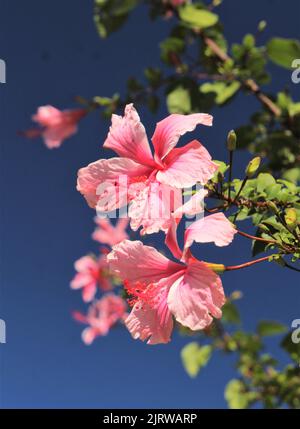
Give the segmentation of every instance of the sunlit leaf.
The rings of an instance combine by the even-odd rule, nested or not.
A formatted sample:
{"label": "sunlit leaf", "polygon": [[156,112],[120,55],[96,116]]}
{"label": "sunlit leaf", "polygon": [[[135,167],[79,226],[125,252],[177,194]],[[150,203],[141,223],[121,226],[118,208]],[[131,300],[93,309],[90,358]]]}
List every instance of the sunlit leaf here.
{"label": "sunlit leaf", "polygon": [[294,59],[300,58],[300,42],[294,39],[276,38],[272,38],[267,44],[267,52],[270,58],[274,63],[278,65],[289,69],[292,68],[292,63]]}

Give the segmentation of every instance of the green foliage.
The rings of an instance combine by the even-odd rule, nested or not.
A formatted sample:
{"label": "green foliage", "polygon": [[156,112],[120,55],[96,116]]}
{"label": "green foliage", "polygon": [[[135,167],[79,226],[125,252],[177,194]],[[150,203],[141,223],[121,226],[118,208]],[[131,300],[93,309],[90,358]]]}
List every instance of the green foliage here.
{"label": "green foliage", "polygon": [[140,0],[95,0],[94,5],[94,21],[98,32],[101,37],[104,38],[120,28],[124,24],[128,17],[129,12],[130,12],[136,7]]}
{"label": "green foliage", "polygon": [[190,27],[200,30],[210,27],[214,25],[218,22],[218,15],[215,14],[205,9],[201,9],[195,5],[187,4],[179,9],[179,16],[182,22]]}
{"label": "green foliage", "polygon": [[284,325],[280,323],[273,321],[260,321],[257,327],[257,331],[259,335],[263,336],[267,336],[278,335],[286,332],[288,328]]}
{"label": "green foliage", "polygon": [[240,324],[241,322],[240,315],[236,305],[231,302],[232,301],[227,301],[225,305],[223,306],[222,311],[222,319],[225,323],[236,324]]}
{"label": "green foliage", "polygon": [[196,377],[200,370],[202,368],[207,365],[212,353],[212,347],[209,345],[201,346],[196,342],[191,342],[184,347],[181,352],[181,356],[183,365],[186,371],[191,378]]}
{"label": "green foliage", "polygon": [[234,81],[229,83],[223,82],[222,82],[205,83],[201,85],[200,90],[203,94],[211,93],[215,94],[215,100],[216,104],[221,105],[222,105],[228,101],[236,94],[240,87],[240,83],[238,81]]}
{"label": "green foliage", "polygon": [[176,87],[175,86],[174,90],[170,91],[167,96],[167,103],[168,111],[171,113],[178,113],[185,114],[191,112],[191,98],[189,89],[180,85]]}
{"label": "green foliage", "polygon": [[286,351],[295,362],[299,364],[300,362],[300,342],[297,343],[292,340],[292,336],[293,334],[294,333],[290,332],[284,338],[281,343],[282,348]]}
{"label": "green foliage", "polygon": [[251,395],[251,392],[247,392],[246,385],[242,381],[237,379],[232,379],[227,385],[225,391],[225,398],[228,402],[229,408],[234,409],[243,409],[248,408],[250,404],[253,400],[253,395]]}
{"label": "green foliage", "polygon": [[164,62],[171,65],[174,64],[176,56],[181,54],[183,53],[185,49],[185,45],[184,41],[179,38],[175,37],[169,37],[162,42],[160,43],[161,57]]}
{"label": "green foliage", "polygon": [[276,38],[272,38],[267,44],[267,52],[269,57],[274,63],[278,65],[286,68],[291,69],[293,60],[300,57],[300,44],[298,40],[280,38]]}

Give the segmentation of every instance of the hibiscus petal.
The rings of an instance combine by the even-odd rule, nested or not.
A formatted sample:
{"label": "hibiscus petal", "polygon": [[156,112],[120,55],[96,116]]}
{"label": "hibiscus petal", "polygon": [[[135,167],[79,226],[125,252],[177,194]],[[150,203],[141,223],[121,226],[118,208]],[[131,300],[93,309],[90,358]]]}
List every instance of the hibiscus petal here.
{"label": "hibiscus petal", "polygon": [[[82,168],[78,171],[77,189],[86,199],[90,207],[94,209],[101,196],[110,204],[107,211],[113,210],[114,208],[118,208],[127,203],[126,198],[124,198],[124,192],[127,197],[127,190],[128,182],[131,177],[139,177],[149,174],[149,168],[141,165],[128,158],[113,158],[109,159],[102,159],[90,164],[86,167]],[[97,188],[101,183],[101,189]]]}
{"label": "hibiscus petal", "polygon": [[76,133],[78,128],[76,124],[69,123],[71,124],[61,124],[56,126],[52,126],[50,127],[45,129],[42,133],[44,140],[46,146],[51,149],[51,148],[55,148],[59,147],[64,140],[70,137]]}
{"label": "hibiscus petal", "polygon": [[170,341],[170,337],[173,329],[173,322],[171,313],[167,305],[167,296],[169,289],[176,279],[180,274],[177,273],[167,278],[163,279],[153,286],[158,294],[154,305],[150,305],[139,301],[135,304],[130,314],[125,321],[125,324],[134,339],[139,339],[143,341],[148,340],[146,344],[151,344],[166,343]]}
{"label": "hibiscus petal", "polygon": [[50,126],[55,125],[61,121],[61,118],[62,112],[58,109],[53,106],[49,105],[45,105],[47,106],[42,106],[38,108],[37,113],[32,116],[32,120],[38,123],[42,126]]}
{"label": "hibiscus petal", "polygon": [[92,282],[83,287],[82,292],[82,297],[84,302],[89,302],[93,300],[96,294],[97,290],[97,284],[96,282]]}
{"label": "hibiscus petal", "polygon": [[172,217],[170,226],[167,232],[165,240],[165,244],[167,245],[174,257],[180,260],[182,256],[182,252],[179,247],[177,239],[177,233],[178,219],[177,221],[175,217]]}
{"label": "hibiscus petal", "polygon": [[181,148],[173,149],[165,159],[165,163],[167,166],[162,170],[157,173],[156,178],[159,182],[173,186],[177,188],[186,188],[194,185],[199,181],[203,186],[211,178],[218,169],[218,165],[212,161],[209,153],[202,144],[195,140]]}
{"label": "hibiscus petal", "polygon": [[97,333],[95,329],[90,327],[88,327],[84,329],[81,336],[82,337],[82,341],[87,345],[91,345],[95,339],[97,335]]}
{"label": "hibiscus petal", "polygon": [[202,188],[193,195],[180,207],[174,212],[174,218],[177,219],[177,223],[184,215],[191,217],[204,212],[204,198],[208,195],[208,191],[203,188]]}
{"label": "hibiscus petal", "polygon": [[190,263],[184,275],[177,280],[170,289],[167,300],[168,306],[170,310],[178,322],[192,330],[200,330],[210,325],[213,316],[219,319],[222,315],[221,308],[225,302],[225,297],[220,277],[210,269],[207,266],[204,262],[198,261]]}
{"label": "hibiscus petal", "polygon": [[182,205],[182,191],[175,188],[155,182],[151,182],[151,183],[135,195],[129,206],[128,214],[131,220],[130,225],[132,230],[137,231],[142,225],[141,235],[156,233],[161,230],[166,232],[169,227],[172,213]]}
{"label": "hibiscus petal", "polygon": [[111,272],[119,277],[123,280],[127,280],[134,283],[138,281],[146,284],[157,281],[174,273],[182,269],[182,265],[171,261],[160,253],[155,248],[145,245],[140,241],[133,241],[125,240],[114,246],[112,251],[107,256]]}
{"label": "hibiscus petal", "polygon": [[123,218],[119,219],[119,220],[115,226],[112,225],[108,218],[102,218],[96,217],[95,222],[98,226],[92,234],[92,238],[100,243],[108,245],[112,247],[113,245],[118,243],[124,239],[128,239],[128,234],[125,232],[129,222],[129,218]]}
{"label": "hibiscus petal", "polygon": [[133,104],[127,104],[125,108],[124,117],[113,114],[112,117],[112,124],[106,140],[104,143],[103,147],[114,150],[119,156],[129,158],[143,165],[153,165],[153,158],[144,127],[140,121],[139,115],[133,106]]}
{"label": "hibiscus petal", "polygon": [[194,241],[200,243],[206,243],[213,242],[217,246],[224,246],[229,245],[232,241],[237,231],[231,223],[225,216],[223,213],[217,213],[205,217],[193,223],[186,229],[185,233],[184,242],[185,242],[184,247],[186,249],[192,245]]}
{"label": "hibiscus petal", "polygon": [[168,343],[173,329],[173,324],[172,315],[165,304],[165,325],[161,327],[158,321],[157,311],[147,306],[145,306],[142,310],[137,303],[133,308],[130,314],[125,321],[126,326],[129,331],[134,339],[139,339],[143,341],[148,339],[147,344],[151,344]]}
{"label": "hibiscus petal", "polygon": [[76,271],[81,272],[85,272],[89,270],[96,270],[98,266],[97,262],[92,256],[86,255],[77,260],[74,264],[74,267]]}
{"label": "hibiscus petal", "polygon": [[73,279],[70,284],[70,287],[73,289],[79,289],[85,286],[92,281],[92,278],[90,273],[77,273]]}
{"label": "hibiscus petal", "polygon": [[201,124],[211,126],[213,118],[208,114],[200,113],[198,114],[185,115],[177,114],[173,114],[162,120],[163,121],[158,122],[154,133],[152,137],[152,141],[155,149],[155,156],[158,160],[162,160],[176,145],[180,137],[186,133],[194,130],[198,124]]}

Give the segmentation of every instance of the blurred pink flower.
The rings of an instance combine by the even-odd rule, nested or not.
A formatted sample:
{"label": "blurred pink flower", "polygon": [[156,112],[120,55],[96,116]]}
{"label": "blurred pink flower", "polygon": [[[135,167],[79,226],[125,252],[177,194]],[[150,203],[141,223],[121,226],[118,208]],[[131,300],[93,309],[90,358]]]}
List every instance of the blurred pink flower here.
{"label": "blurred pink flower", "polygon": [[52,106],[48,105],[39,107],[36,114],[32,116],[33,121],[34,121],[40,125],[41,129],[30,129],[22,133],[27,137],[32,138],[42,135],[46,146],[50,149],[59,147],[65,139],[71,136],[77,132],[77,124],[82,117],[86,115],[86,110],[84,109],[65,110],[61,111]]}
{"label": "blurred pink flower", "polygon": [[178,322],[192,330],[202,330],[211,324],[213,317],[220,318],[222,314],[221,308],[225,302],[225,297],[220,277],[210,268],[208,263],[195,259],[187,249],[194,241],[208,242],[213,241],[223,246],[228,244],[232,241],[235,231],[233,227],[223,214],[220,216],[212,215],[200,221],[206,222],[208,227],[215,222],[218,226],[217,230],[209,234],[206,227],[195,227],[187,230],[184,256],[177,243],[177,222],[174,218],[166,237],[166,243],[176,259],[181,259],[181,263],[172,261],[160,253],[155,248],[145,245],[139,241],[131,241],[125,240],[114,247],[107,257],[111,272],[123,279],[127,292],[131,297],[129,303],[133,306],[132,310],[125,323],[134,339],[148,340],[148,344],[167,343],[170,339],[173,327],[173,315]]}
{"label": "blurred pink flower", "polygon": [[115,225],[112,225],[108,218],[103,218],[95,217],[95,223],[98,225],[92,235],[92,238],[102,244],[106,244],[111,247],[116,244],[117,244],[123,240],[128,238],[128,234],[125,232],[129,222],[129,218],[120,218]]}
{"label": "blurred pink flower", "polygon": [[[158,123],[152,138],[154,149],[153,157],[144,128],[137,113],[132,104],[128,104],[125,109],[124,117],[112,114],[112,124],[104,146],[115,151],[120,156],[109,159],[101,159],[79,170],[78,175],[77,189],[82,193],[91,207],[97,207],[101,211],[106,212],[125,206],[130,202],[128,215],[131,219],[131,229],[136,230],[142,225],[142,233],[152,233],[161,230],[166,231],[169,225],[170,214],[181,205],[182,188],[194,186],[197,182],[204,184],[211,178],[218,167],[211,159],[210,153],[196,139],[181,148],[175,148],[181,136],[187,132],[193,131],[198,124],[212,126],[212,116],[203,113],[186,115],[173,114]],[[102,190],[103,183],[108,185]]]}
{"label": "blurred pink flower", "polygon": [[127,311],[127,303],[120,297],[113,294],[108,294],[91,304],[86,316],[79,312],[73,312],[73,316],[75,320],[89,325],[82,333],[82,340],[87,345],[91,344],[97,336],[105,336],[113,326],[119,321],[123,321],[127,316],[126,309]]}
{"label": "blurred pink flower", "polygon": [[173,5],[171,6],[177,7],[181,5],[182,5],[188,1],[186,0],[169,0],[169,2]]}
{"label": "blurred pink flower", "polygon": [[97,259],[92,256],[88,255],[82,257],[75,262],[74,266],[77,273],[73,279],[70,285],[72,289],[82,289],[82,297],[85,302],[90,302],[94,298],[98,288],[98,286],[101,290],[106,291],[112,289],[112,285],[110,279],[110,277],[106,255],[102,255]]}

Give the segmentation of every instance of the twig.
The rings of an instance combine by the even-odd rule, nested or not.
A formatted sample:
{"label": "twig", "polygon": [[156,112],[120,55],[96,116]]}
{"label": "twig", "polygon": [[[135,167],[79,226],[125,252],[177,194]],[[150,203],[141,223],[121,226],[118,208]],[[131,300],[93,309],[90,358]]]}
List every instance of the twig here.
{"label": "twig", "polygon": [[[261,89],[256,82],[252,79],[248,79],[242,84],[248,89],[256,96],[256,98],[260,100],[262,104],[266,106],[271,113],[276,117],[279,117],[281,114],[281,110],[267,95],[263,93]],[[221,61],[225,62],[231,59],[229,55],[220,48],[215,41],[208,37],[204,37],[203,39],[205,43]]]}

